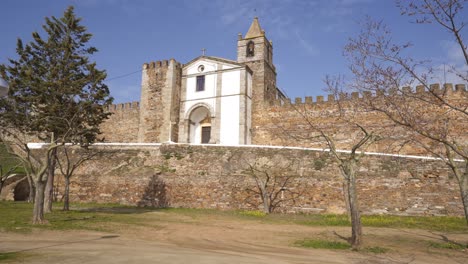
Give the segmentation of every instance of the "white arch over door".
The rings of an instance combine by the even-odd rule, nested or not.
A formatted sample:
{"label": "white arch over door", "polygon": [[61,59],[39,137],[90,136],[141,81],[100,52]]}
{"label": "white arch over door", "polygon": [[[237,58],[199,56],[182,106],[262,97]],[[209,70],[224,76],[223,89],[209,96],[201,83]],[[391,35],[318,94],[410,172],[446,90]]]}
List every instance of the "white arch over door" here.
{"label": "white arch over door", "polygon": [[189,115],[189,143],[198,144],[202,144],[209,143],[212,134],[211,127],[211,114],[208,108],[204,106],[198,106],[191,111]]}

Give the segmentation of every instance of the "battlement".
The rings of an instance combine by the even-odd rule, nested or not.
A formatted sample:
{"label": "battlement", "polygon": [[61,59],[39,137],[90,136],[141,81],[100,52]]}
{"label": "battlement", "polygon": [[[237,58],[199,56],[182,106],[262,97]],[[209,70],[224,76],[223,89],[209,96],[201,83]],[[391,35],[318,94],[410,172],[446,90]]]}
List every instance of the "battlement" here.
{"label": "battlement", "polygon": [[[324,96],[317,96],[315,102],[312,96],[306,96],[304,99],[300,97],[296,97],[292,103],[290,98],[279,98],[273,101],[272,105],[277,106],[285,106],[285,107],[293,105],[314,105],[331,104],[337,101],[344,101],[359,100],[363,98],[377,98],[382,95],[382,92],[377,91],[375,94],[369,91],[360,93],[358,92],[346,93],[342,93],[337,96],[333,94],[326,95],[327,101]],[[392,93],[396,93],[398,92],[403,95],[408,94],[413,94],[417,95],[431,92],[443,96],[450,96],[460,94],[467,92],[466,85],[464,84],[457,84],[455,85],[448,83],[442,86],[439,84],[431,84],[427,90],[424,85],[419,85],[412,89],[412,87],[403,87],[398,91],[397,89],[389,91]]]}
{"label": "battlement", "polygon": [[143,65],[143,69],[150,69],[165,68],[170,67],[168,66],[172,63],[175,63],[175,67],[178,68],[182,68],[183,65],[175,60],[176,59],[170,59],[170,60],[152,61],[154,62],[144,63]]}
{"label": "battlement", "polygon": [[108,107],[107,110],[111,112],[124,111],[128,111],[132,110],[139,109],[140,105],[141,104],[137,101],[133,101],[135,102],[122,103],[118,104],[113,104]]}

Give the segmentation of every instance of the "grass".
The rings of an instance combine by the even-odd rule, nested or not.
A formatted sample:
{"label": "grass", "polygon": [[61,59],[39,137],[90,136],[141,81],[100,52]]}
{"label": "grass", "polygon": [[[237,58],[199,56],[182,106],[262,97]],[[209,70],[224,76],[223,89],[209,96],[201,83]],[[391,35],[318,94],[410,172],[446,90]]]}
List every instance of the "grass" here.
{"label": "grass", "polygon": [[[361,220],[364,227],[377,227],[398,228],[423,229],[433,231],[468,231],[465,219],[461,217],[441,216],[423,217],[380,215],[364,215]],[[346,215],[311,215],[306,217],[302,220],[297,220],[297,222],[304,225],[317,226],[350,226],[350,223]]]}
{"label": "grass", "polygon": [[464,245],[456,243],[450,242],[435,242],[431,241],[430,243],[429,241],[429,246],[433,248],[446,249],[460,250],[467,249],[468,247],[468,245]]}
{"label": "grass", "polygon": [[308,248],[319,249],[336,249],[341,250],[345,249],[349,249],[352,247],[347,243],[334,241],[330,241],[321,239],[303,239],[305,240],[296,241],[294,244],[297,246]]}
{"label": "grass", "polygon": [[[195,209],[179,208],[155,209],[141,208],[116,204],[76,203],[71,205],[73,210],[67,212],[61,211],[61,204],[54,204],[54,211],[46,216],[50,224],[31,226],[32,205],[24,202],[0,202],[0,211],[2,215],[0,219],[0,230],[18,232],[28,232],[35,228],[61,230],[78,229],[104,231],[112,231],[113,223],[120,225],[148,225],[155,226],[163,215],[147,214],[153,212],[163,212],[170,215],[178,215],[187,217],[192,222],[202,221],[204,216],[217,217],[224,220],[229,219],[236,219],[244,221],[257,221],[273,224],[295,224],[311,226],[351,226],[346,215],[338,215],[316,214],[311,215],[299,214],[292,215],[278,214],[266,214],[260,211],[223,211],[212,209]],[[408,217],[383,215],[385,216],[362,216],[363,227],[412,228],[434,231],[453,231],[468,232],[468,228],[463,217]]]}
{"label": "grass", "polygon": [[381,254],[386,253],[390,250],[389,249],[377,246],[373,247],[367,247],[362,250],[363,251],[372,253],[377,254]]}
{"label": "grass", "polygon": [[4,253],[0,253],[0,263],[10,263],[11,261],[18,260],[23,260],[27,258],[31,257],[31,255],[30,253],[18,252],[8,252]]}
{"label": "grass", "polygon": [[2,212],[2,216],[0,219],[0,230],[25,233],[31,232],[33,228],[56,230],[84,230],[107,231],[112,231],[112,226],[108,223],[113,223],[129,225],[145,225],[145,219],[139,216],[150,210],[140,208],[123,206],[112,204],[73,204],[74,211],[60,211],[61,207],[55,207],[53,213],[46,214],[46,218],[49,223],[44,225],[31,225],[32,211],[32,204],[24,202],[0,202],[0,212]]}
{"label": "grass", "polygon": [[239,215],[250,217],[259,218],[263,218],[267,216],[268,215],[264,212],[260,211],[241,211],[240,210]]}

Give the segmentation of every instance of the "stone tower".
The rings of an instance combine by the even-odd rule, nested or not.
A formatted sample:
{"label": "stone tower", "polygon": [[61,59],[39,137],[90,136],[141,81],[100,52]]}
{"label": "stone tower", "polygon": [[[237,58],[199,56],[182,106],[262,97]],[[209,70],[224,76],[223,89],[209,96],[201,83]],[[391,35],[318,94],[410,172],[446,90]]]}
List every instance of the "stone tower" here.
{"label": "stone tower", "polygon": [[138,142],[165,142],[169,141],[178,142],[178,126],[180,106],[180,97],[182,68],[181,64],[173,59],[167,60],[148,63],[143,64],[140,109],[140,115],[138,137]]}
{"label": "stone tower", "polygon": [[255,17],[245,37],[240,34],[239,33],[237,47],[237,62],[245,64],[253,71],[252,84],[252,93],[253,111],[256,112],[265,102],[268,103],[272,102],[277,96],[276,79],[276,70],[273,61],[273,49],[272,42],[267,39],[264,32],[260,26],[257,16]]}

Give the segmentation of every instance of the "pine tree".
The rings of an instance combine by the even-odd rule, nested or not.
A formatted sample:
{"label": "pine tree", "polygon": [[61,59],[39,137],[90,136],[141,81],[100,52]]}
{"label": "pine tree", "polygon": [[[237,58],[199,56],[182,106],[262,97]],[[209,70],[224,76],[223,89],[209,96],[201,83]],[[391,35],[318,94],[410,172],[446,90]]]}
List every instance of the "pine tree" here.
{"label": "pine tree", "polygon": [[[106,77],[106,71],[96,69],[96,63],[90,61],[89,57],[96,52],[97,48],[87,45],[92,36],[80,23],[81,19],[75,16],[73,7],[69,7],[60,18],[53,17],[45,19],[43,27],[47,37],[43,39],[38,32],[32,33],[33,41],[25,45],[18,38],[17,47],[18,60],[9,59],[9,65],[0,65],[0,75],[10,84],[9,96],[0,99],[0,121],[3,128],[4,141],[13,137],[14,133],[7,133],[6,128],[12,129],[24,135],[29,135],[51,143],[47,150],[46,161],[37,158],[29,161],[36,188],[36,196],[33,222],[44,222],[43,209],[39,208],[44,200],[44,189],[48,176],[47,169],[51,166],[56,148],[65,143],[71,143],[86,146],[96,141],[100,132],[99,125],[110,115],[106,110],[108,105],[112,103],[108,88],[103,82]],[[23,149],[22,157],[26,158],[32,153],[25,144],[19,144]]]}

